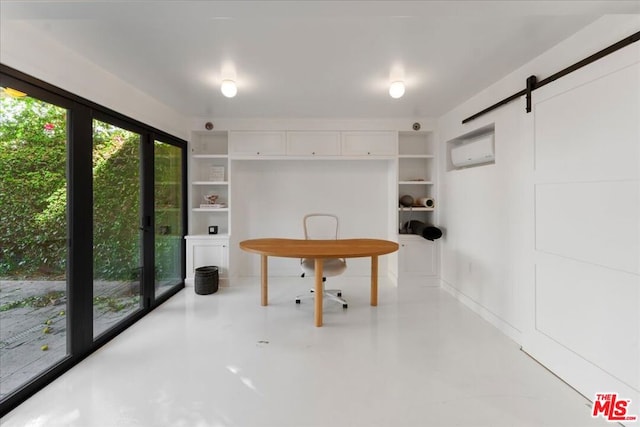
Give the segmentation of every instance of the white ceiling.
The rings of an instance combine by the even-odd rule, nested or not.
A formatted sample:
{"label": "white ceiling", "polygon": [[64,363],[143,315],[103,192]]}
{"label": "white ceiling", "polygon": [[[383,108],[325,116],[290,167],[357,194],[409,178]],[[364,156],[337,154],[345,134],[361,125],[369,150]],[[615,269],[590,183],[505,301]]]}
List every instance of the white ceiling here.
{"label": "white ceiling", "polygon": [[[186,116],[201,116],[247,118],[319,118],[436,117],[444,113],[603,15],[610,13],[640,13],[640,1],[261,1],[4,1],[0,2],[0,19],[27,21],[118,77],[136,86]],[[223,77],[237,80],[239,94],[233,99],[224,98],[218,88]],[[404,97],[394,100],[387,95],[390,80],[405,79],[407,89]]]}

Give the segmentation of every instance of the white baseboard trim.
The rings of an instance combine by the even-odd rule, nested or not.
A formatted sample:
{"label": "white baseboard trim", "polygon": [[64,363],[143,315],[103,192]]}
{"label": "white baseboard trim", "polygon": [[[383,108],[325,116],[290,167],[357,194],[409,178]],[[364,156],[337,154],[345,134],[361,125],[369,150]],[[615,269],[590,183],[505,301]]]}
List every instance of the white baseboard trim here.
{"label": "white baseboard trim", "polygon": [[397,281],[399,287],[440,287],[440,281],[439,277],[435,276],[409,276],[405,275],[398,278]]}
{"label": "white baseboard trim", "polygon": [[440,280],[440,285],[442,289],[446,291],[463,304],[469,308],[483,319],[488,322],[514,341],[520,345],[522,345],[522,332],[515,328],[504,320],[471,298],[464,294],[444,280]]}
{"label": "white baseboard trim", "polygon": [[[625,383],[607,372],[602,368],[547,336],[537,331],[533,331],[527,338],[521,349],[590,401],[594,400],[597,393],[618,393],[620,399],[631,399],[631,404],[628,408],[630,415],[640,415],[640,391]],[[617,425],[629,426],[636,425],[636,421],[627,423],[622,422]]]}
{"label": "white baseboard trim", "polygon": [[[229,287],[230,283],[228,277],[219,277],[219,283],[218,283],[220,287]],[[186,278],[185,281],[185,287],[194,287],[195,285],[194,281],[195,282],[194,278]]]}

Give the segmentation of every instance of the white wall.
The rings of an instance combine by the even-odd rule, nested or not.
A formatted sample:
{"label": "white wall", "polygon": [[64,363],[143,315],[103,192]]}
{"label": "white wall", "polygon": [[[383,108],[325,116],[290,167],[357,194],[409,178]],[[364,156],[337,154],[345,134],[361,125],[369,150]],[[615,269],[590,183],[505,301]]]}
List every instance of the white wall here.
{"label": "white wall", "polygon": [[[523,327],[522,294],[518,292],[522,279],[521,274],[526,268],[524,251],[527,240],[527,216],[532,206],[531,196],[521,190],[526,186],[527,176],[521,172],[530,168],[530,149],[522,135],[522,104],[516,103],[498,111],[489,118],[481,118],[472,126],[481,127],[492,121],[496,122],[495,137],[496,164],[446,172],[444,153],[441,154],[440,195],[439,209],[440,223],[444,229],[444,237],[441,243],[441,277],[443,286],[454,293],[508,335],[518,340]],[[445,146],[445,141],[465,133],[470,129],[464,128],[448,134],[445,122],[439,131],[441,148]]]}
{"label": "white wall", "polygon": [[64,46],[51,39],[47,34],[24,22],[18,21],[4,21],[0,27],[0,60],[3,64],[122,114],[180,138],[187,139],[187,118],[156,100],[151,96],[140,91],[135,87],[113,75]]}
{"label": "white wall", "polygon": [[[442,243],[442,285],[523,346],[525,350],[591,400],[596,392],[616,392],[633,401],[632,415],[640,412],[640,187],[638,181],[640,166],[640,48],[639,42],[534,92],[534,112],[525,114],[523,98],[463,126],[460,121],[524,87],[526,77],[535,73],[540,80],[615,42],[640,30],[639,16],[612,16],[602,18],[442,117],[438,123],[439,144],[494,122],[495,126],[496,164],[451,172],[440,166],[440,218],[446,233]],[[445,155],[439,159],[444,167]]]}
{"label": "white wall", "polygon": [[[317,212],[337,214],[340,220],[340,238],[368,237],[385,239],[389,237],[389,200],[395,197],[390,183],[395,183],[395,160],[373,160],[368,158],[361,160],[232,160],[231,168],[233,191],[233,242],[239,242],[245,239],[267,237],[304,238],[302,219],[305,214]],[[259,257],[239,250],[237,244],[231,243],[231,275],[258,276],[260,272]],[[273,257],[269,259],[270,274],[277,276],[300,275],[299,260]],[[370,259],[349,259],[345,276],[370,275]],[[380,274],[386,274],[386,262],[380,262]]]}

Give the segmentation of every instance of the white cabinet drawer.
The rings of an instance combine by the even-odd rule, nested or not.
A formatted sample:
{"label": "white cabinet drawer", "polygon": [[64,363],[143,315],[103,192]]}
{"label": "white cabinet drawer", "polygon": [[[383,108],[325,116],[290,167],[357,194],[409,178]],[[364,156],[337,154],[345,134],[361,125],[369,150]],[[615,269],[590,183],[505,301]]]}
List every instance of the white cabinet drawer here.
{"label": "white cabinet drawer", "polygon": [[397,133],[390,131],[350,131],[342,133],[342,155],[349,156],[392,156],[397,154]]}
{"label": "white cabinet drawer", "polygon": [[340,154],[340,133],[329,131],[293,131],[287,133],[287,155],[300,156],[327,156]]}
{"label": "white cabinet drawer", "polygon": [[234,131],[229,133],[229,151],[231,156],[253,156],[286,155],[286,145],[285,132],[281,131]]}

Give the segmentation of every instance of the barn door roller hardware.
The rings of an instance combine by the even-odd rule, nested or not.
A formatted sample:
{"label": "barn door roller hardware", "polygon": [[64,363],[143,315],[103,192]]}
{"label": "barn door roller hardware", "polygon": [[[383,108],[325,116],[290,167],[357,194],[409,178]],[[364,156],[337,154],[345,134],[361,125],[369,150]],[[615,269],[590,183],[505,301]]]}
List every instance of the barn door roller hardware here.
{"label": "barn door roller hardware", "polygon": [[530,112],[532,107],[532,103],[531,99],[533,91],[542,87],[568,74],[581,68],[610,54],[639,40],[640,40],[640,31],[639,31],[600,51],[568,67],[542,80],[538,81],[535,75],[528,77],[526,81],[526,88],[504,99],[481,111],[463,120],[463,124],[469,122],[522,96],[526,96],[526,113]]}

